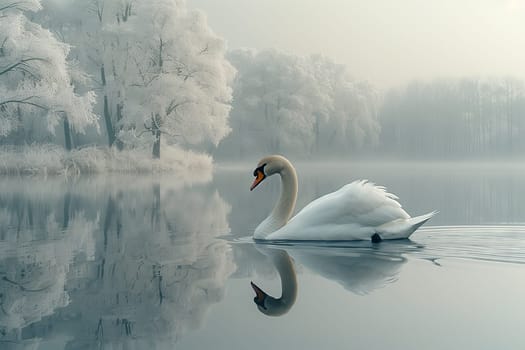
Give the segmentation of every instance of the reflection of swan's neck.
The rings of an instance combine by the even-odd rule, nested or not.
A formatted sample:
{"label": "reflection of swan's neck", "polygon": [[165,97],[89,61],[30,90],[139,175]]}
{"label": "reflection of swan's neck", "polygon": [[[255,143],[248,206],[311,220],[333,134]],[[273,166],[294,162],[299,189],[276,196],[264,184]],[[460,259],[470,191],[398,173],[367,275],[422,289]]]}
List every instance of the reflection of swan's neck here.
{"label": "reflection of swan's neck", "polygon": [[283,164],[283,168],[278,172],[281,179],[281,191],[280,196],[272,212],[257,228],[254,235],[255,238],[264,238],[269,234],[283,227],[289,220],[294,210],[298,191],[298,184],[296,172],[292,165],[288,162]]}
{"label": "reflection of swan's neck", "polygon": [[297,281],[294,267],[290,257],[285,250],[276,250],[271,253],[272,260],[279,274],[281,281],[282,294],[280,298],[275,298],[267,294],[264,302],[264,306],[258,306],[259,310],[263,313],[270,316],[280,316],[288,312],[296,301],[297,293]]}

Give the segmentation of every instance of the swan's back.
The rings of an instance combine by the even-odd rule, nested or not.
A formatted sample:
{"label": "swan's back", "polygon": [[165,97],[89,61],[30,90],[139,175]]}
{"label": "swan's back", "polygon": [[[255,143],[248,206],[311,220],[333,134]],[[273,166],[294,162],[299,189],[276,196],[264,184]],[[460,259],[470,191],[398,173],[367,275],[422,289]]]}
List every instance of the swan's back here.
{"label": "swan's back", "polygon": [[396,196],[387,192],[384,187],[375,185],[365,180],[359,180],[346,185],[337,191],[328,194],[313,201],[306,206],[283,227],[279,230],[269,235],[267,239],[307,239],[318,240],[320,234],[328,240],[341,239],[339,240],[360,239],[369,234],[373,235],[376,227],[397,219],[406,219],[411,217],[401,208]]}

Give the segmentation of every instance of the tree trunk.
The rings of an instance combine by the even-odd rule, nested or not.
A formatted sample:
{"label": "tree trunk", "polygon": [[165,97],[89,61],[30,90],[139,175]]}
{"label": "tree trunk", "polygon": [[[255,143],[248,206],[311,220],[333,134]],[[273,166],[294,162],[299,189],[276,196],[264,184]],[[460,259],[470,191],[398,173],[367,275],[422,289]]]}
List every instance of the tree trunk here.
{"label": "tree trunk", "polygon": [[314,150],[311,152],[318,155],[320,152],[319,147],[320,149],[320,118],[318,114],[315,115],[314,134],[314,139],[315,137],[314,144]]}
{"label": "tree trunk", "polygon": [[115,135],[111,119],[111,116],[109,111],[108,100],[107,95],[104,95],[104,117],[106,125],[109,146],[111,147],[115,141]]}
{"label": "tree trunk", "polygon": [[106,89],[106,81],[104,65],[102,65],[100,69],[101,79],[102,84],[104,91],[103,111],[106,127],[108,138],[108,142],[110,147],[112,146],[116,139],[111,117],[108,100]]}
{"label": "tree trunk", "polygon": [[110,195],[108,199],[106,210],[106,214],[105,216],[103,228],[103,235],[104,239],[103,241],[104,251],[108,250],[107,249],[108,239],[108,233],[110,233],[110,229],[114,214],[116,210],[116,204],[111,195]]}
{"label": "tree trunk", "polygon": [[13,131],[14,139],[14,144],[18,145],[23,144],[27,142],[31,142],[32,141],[27,139],[26,131],[24,126],[21,108],[19,103],[17,106],[17,113],[18,121],[20,126]]}
{"label": "tree trunk", "polygon": [[155,129],[154,131],[155,139],[154,141],[152,154],[154,159],[160,159],[160,148],[161,132],[159,129]]}
{"label": "tree trunk", "polygon": [[70,151],[72,149],[71,132],[68,118],[65,116],[63,121],[64,131],[65,147],[67,151]]}
{"label": "tree trunk", "polygon": [[[118,103],[120,104],[117,104],[117,123],[121,124],[120,123],[120,122],[123,117],[122,112],[123,108],[123,104],[122,103]],[[122,150],[124,147],[124,146],[123,142],[119,139],[116,138],[116,133],[117,132],[113,131],[115,139],[114,141],[116,144],[118,150]],[[119,132],[121,129],[122,128],[119,128]]]}
{"label": "tree trunk", "polygon": [[158,232],[160,229],[161,208],[160,191],[160,183],[154,183],[153,186],[153,201],[151,217],[151,224],[152,232]]}
{"label": "tree trunk", "polygon": [[63,223],[62,228],[66,230],[69,226],[70,219],[71,203],[71,194],[69,191],[65,194],[64,198],[63,217]]}

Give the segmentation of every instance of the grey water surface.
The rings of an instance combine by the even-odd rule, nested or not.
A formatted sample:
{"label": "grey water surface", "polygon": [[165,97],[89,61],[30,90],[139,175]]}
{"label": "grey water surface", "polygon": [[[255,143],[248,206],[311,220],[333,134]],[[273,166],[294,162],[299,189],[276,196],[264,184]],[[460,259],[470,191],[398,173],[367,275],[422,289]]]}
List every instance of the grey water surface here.
{"label": "grey water surface", "polygon": [[[461,164],[457,163],[297,163],[300,182],[298,207],[355,179],[366,178],[397,194],[406,210],[414,216],[438,209],[439,214],[413,235],[411,239],[373,244],[369,242],[312,242],[305,244],[254,244],[249,235],[271,209],[279,191],[278,178],[270,178],[253,192],[249,192],[253,164],[218,165],[211,183],[188,183],[174,176],[137,177],[119,176],[71,179],[5,178],[0,180],[0,349],[372,349],[521,349],[525,347],[525,199],[525,167],[508,163]],[[273,297],[287,296],[277,304],[279,316],[269,316],[255,304],[251,281]]]}

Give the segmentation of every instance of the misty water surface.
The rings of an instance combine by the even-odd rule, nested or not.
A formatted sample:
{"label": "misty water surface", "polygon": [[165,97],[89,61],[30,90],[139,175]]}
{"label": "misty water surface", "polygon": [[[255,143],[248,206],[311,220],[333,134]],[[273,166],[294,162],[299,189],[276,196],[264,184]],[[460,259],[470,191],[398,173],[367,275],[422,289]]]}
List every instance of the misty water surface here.
{"label": "misty water surface", "polygon": [[[525,200],[524,167],[510,164],[480,164],[362,163],[347,165],[340,163],[297,164],[300,180],[298,206],[302,207],[311,200],[354,179],[365,178],[389,188],[412,216],[439,209],[440,213],[408,240],[375,244],[364,242],[294,245],[255,245],[250,238],[252,230],[268,214],[279,191],[278,179],[271,179],[250,193],[252,164],[219,165],[210,183],[185,183],[175,176],[62,179],[1,179],[0,188],[0,349],[107,349],[114,348],[185,349],[265,349],[269,348],[392,349],[466,349],[522,348],[525,344],[523,335],[525,279]],[[250,280],[275,298],[281,295],[280,273],[296,271],[296,284],[288,274],[285,288],[297,294],[282,307],[280,317],[265,316],[255,305]]]}

